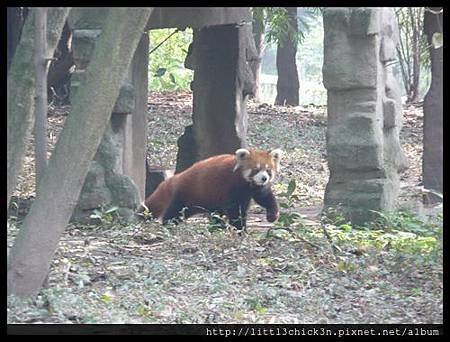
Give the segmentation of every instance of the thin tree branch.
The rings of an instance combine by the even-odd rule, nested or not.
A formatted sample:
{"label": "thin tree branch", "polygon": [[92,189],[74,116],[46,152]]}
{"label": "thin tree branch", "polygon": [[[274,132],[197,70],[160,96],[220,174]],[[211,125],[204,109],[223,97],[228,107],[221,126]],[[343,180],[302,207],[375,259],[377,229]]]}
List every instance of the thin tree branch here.
{"label": "thin tree branch", "polygon": [[162,41],[154,48],[149,52],[149,55],[153,53],[156,50],[164,43],[176,33],[182,30],[179,29],[177,29],[174,31],[167,37]]}

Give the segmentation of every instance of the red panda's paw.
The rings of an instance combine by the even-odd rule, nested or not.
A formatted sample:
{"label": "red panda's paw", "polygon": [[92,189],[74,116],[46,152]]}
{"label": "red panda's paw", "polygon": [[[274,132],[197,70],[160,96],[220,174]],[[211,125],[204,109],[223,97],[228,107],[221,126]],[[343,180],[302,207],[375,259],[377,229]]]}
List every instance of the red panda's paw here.
{"label": "red panda's paw", "polygon": [[268,210],[266,217],[268,222],[274,222],[278,219],[279,215],[279,212],[278,211],[270,212]]}

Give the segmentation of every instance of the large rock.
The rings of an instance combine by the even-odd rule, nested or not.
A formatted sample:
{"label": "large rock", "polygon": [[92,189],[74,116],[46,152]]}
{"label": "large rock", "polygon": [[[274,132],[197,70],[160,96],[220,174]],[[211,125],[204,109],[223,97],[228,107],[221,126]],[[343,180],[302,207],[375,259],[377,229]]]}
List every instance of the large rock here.
{"label": "large rock", "polygon": [[105,180],[107,185],[111,192],[113,204],[123,208],[136,209],[139,202],[139,197],[138,192],[136,186],[131,178],[125,175],[117,174],[111,174]]}
{"label": "large rock", "polygon": [[92,56],[93,49],[97,40],[101,33],[101,30],[93,29],[81,29],[79,30],[73,30],[72,37],[72,41],[76,41],[76,49],[73,54],[73,58],[79,69],[85,69],[87,66]]}
{"label": "large rock", "polygon": [[330,178],[325,191],[325,208],[342,205],[348,218],[358,225],[375,217],[373,211],[393,210],[399,189],[399,175],[407,166],[407,161],[399,142],[399,133],[402,123],[401,104],[399,90],[388,63],[395,58],[395,47],[398,42],[397,25],[391,8],[327,8],[324,12],[324,59],[323,74],[324,84],[328,91],[328,114],[327,151],[330,174]]}
{"label": "large rock", "polygon": [[134,86],[129,83],[126,82],[121,86],[119,94],[114,107],[113,109],[113,113],[120,114],[128,114],[132,113],[135,108]]}
{"label": "large rock", "polygon": [[225,25],[203,28],[196,33],[193,47],[194,51],[195,68],[193,86],[194,91],[193,102],[193,131],[198,150],[197,159],[203,159],[213,155],[225,153],[233,153],[237,149],[246,145],[247,121],[246,107],[245,103],[247,95],[253,93],[254,85],[252,71],[247,63],[257,56],[251,34],[251,25],[243,25]]}
{"label": "large rock", "polygon": [[189,27],[196,28],[200,28],[215,25],[237,24],[243,22],[251,22],[252,18],[251,17],[250,7],[155,7],[150,17],[147,29],[172,28],[172,27],[183,28]]}
{"label": "large rock", "polygon": [[77,207],[77,210],[89,210],[99,208],[106,205],[111,202],[112,198],[110,190],[106,187],[105,178],[105,170],[102,165],[95,161],[90,164],[88,173],[86,177]]}
{"label": "large rock", "polygon": [[122,164],[121,160],[123,155],[123,143],[122,132],[123,126],[118,122],[114,122],[120,120],[124,119],[120,116],[112,116],[110,125],[105,131],[105,133],[99,146],[96,154],[94,160],[104,167],[107,173],[115,173],[119,174],[122,173]]}
{"label": "large rock", "polygon": [[194,31],[194,37],[193,42],[190,46],[185,62],[186,67],[194,70],[194,79],[191,85],[193,92],[193,125],[185,128],[185,132],[178,141],[178,148],[176,173],[180,172],[190,166],[196,161],[218,154],[233,153],[238,148],[247,146],[246,137],[248,124],[247,120],[246,103],[247,96],[254,93],[255,84],[253,74],[249,65],[257,56],[250,24],[224,25],[207,27]]}
{"label": "large rock", "polygon": [[[353,25],[355,33],[350,30],[350,18],[352,14],[351,8],[335,8],[331,9],[327,8],[324,12],[324,51],[323,80],[325,88],[329,90],[359,89],[364,88],[376,88],[379,69],[378,56],[372,53],[380,48],[380,42],[377,35],[373,34],[369,35],[362,35],[364,28],[358,28],[359,24],[355,23]],[[356,23],[356,18],[351,21]]]}

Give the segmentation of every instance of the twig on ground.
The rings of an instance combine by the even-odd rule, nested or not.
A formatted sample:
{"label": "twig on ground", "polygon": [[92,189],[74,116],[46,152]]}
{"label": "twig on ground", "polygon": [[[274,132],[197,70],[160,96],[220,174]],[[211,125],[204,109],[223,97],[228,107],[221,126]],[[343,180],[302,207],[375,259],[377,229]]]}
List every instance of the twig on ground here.
{"label": "twig on ground", "polygon": [[335,254],[336,251],[340,253],[344,252],[337,246],[333,242],[331,237],[327,231],[324,224],[321,224],[322,230],[324,233],[324,234],[326,237],[332,248],[333,254],[337,255]]}

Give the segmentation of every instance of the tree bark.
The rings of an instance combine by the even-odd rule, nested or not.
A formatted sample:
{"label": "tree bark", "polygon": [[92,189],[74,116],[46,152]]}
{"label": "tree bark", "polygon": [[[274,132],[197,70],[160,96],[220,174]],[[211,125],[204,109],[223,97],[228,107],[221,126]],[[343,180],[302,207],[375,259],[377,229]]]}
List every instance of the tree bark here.
{"label": "tree bark", "polygon": [[17,46],[19,42],[21,34],[28,11],[27,7],[7,7],[7,70],[9,71],[10,66]]}
{"label": "tree bark", "polygon": [[36,7],[34,11],[35,21],[34,57],[34,62],[36,82],[35,113],[34,138],[35,148],[36,193],[39,191],[38,185],[47,165],[47,90],[47,65],[48,63],[46,35],[47,13],[47,8],[43,7]]}
{"label": "tree bark", "polygon": [[[275,105],[299,105],[299,81],[296,61],[297,43],[290,34],[285,42],[278,43],[276,59],[277,71],[278,71],[277,94],[275,101]],[[297,15],[297,7],[286,7],[287,11],[288,19],[292,26],[295,32],[298,32]]]}
{"label": "tree bark", "polygon": [[[34,108],[35,84],[35,78],[33,64],[34,30],[34,15],[33,10],[28,15],[23,30],[22,35],[7,76],[7,185],[7,204],[9,207],[9,200],[16,186],[17,178],[21,171],[23,159],[25,151],[25,143],[26,137],[30,130],[32,121],[32,115]],[[70,8],[59,7],[49,8],[47,27],[47,33],[48,53],[52,55],[57,44]]]}
{"label": "tree bark", "polygon": [[[424,20],[424,32],[427,36],[427,40],[430,46],[431,70],[432,76],[431,85],[424,99],[424,113],[423,168],[423,184],[425,188],[430,189],[442,194],[443,190],[443,47],[435,48],[432,44],[432,38],[434,33],[443,33],[443,13],[435,14],[443,9],[441,7],[430,7],[435,13],[426,10]],[[425,203],[433,203],[443,200],[438,196],[430,194],[425,197]]]}
{"label": "tree bark", "polygon": [[413,32],[412,35],[412,57],[413,61],[412,72],[412,77],[411,84],[409,101],[407,102],[415,103],[419,101],[420,91],[420,35],[420,27],[419,27],[421,20],[422,12],[418,10],[414,12],[412,8],[408,8],[410,14],[410,18]]}
{"label": "tree bark", "polygon": [[265,41],[264,43],[265,36],[264,31],[265,31],[263,23],[258,22],[254,20],[253,23],[253,35],[254,37],[257,56],[255,60],[252,64],[251,67],[254,77],[255,82],[254,95],[253,94],[254,101],[258,103],[261,102],[262,93],[261,92],[261,82],[260,82],[262,66],[262,60],[265,48]]}
{"label": "tree bark", "polygon": [[108,15],[81,84],[73,100],[72,110],[67,119],[40,185],[40,196],[36,198],[9,254],[7,273],[7,293],[24,297],[36,294],[40,289],[48,271],[59,240],[69,220],[78,198],[88,170],[90,160],[94,157],[110,117],[122,83],[129,67],[135,50],[146,26],[152,8],[118,8],[109,9]]}

